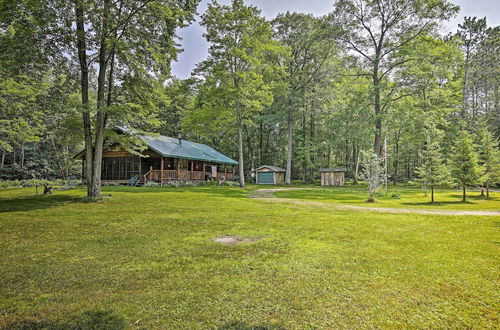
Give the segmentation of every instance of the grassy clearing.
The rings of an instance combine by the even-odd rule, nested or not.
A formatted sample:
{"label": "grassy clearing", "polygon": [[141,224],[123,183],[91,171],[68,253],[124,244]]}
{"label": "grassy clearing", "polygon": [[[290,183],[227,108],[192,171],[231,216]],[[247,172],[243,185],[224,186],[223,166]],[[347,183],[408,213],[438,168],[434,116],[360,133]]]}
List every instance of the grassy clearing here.
{"label": "grassy clearing", "polygon": [[[276,197],[300,199],[303,200],[312,200],[329,203],[375,207],[408,208],[421,208],[438,210],[443,209],[470,210],[500,210],[500,192],[490,191],[490,198],[488,201],[485,197],[481,197],[479,191],[467,191],[468,200],[465,203],[461,201],[462,195],[462,190],[439,189],[435,190],[435,204],[430,204],[430,191],[408,186],[389,186],[387,193],[382,192],[377,194],[376,203],[366,203],[367,195],[366,187],[362,185],[353,186],[331,187],[321,187],[309,185],[296,185],[296,187],[304,187],[305,190],[292,190],[273,193]],[[393,193],[397,195],[397,198],[392,197]]]}
{"label": "grassy clearing", "polygon": [[[110,187],[103,190],[113,198],[101,203],[83,203],[84,190],[57,191],[53,196],[35,196],[32,188],[0,189],[0,328],[58,328],[97,325],[107,328],[250,328],[259,326],[273,328],[335,327],[497,327],[499,320],[499,217],[405,215],[333,210],[328,212],[308,205],[271,204],[246,198],[245,191],[235,188],[204,187],[194,188],[150,188]],[[229,245],[216,244],[212,239],[225,234],[243,237],[266,237],[260,241]],[[333,188],[328,193],[337,194]]]}

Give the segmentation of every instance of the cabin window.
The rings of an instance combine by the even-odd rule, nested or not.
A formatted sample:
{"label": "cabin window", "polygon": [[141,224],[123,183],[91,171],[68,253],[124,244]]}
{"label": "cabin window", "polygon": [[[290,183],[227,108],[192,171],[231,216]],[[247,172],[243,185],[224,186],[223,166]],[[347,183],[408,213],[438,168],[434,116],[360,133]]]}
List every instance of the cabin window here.
{"label": "cabin window", "polygon": [[203,171],[203,163],[199,162],[195,162],[194,165],[194,171]]}
{"label": "cabin window", "polygon": [[135,176],[139,176],[139,163],[140,159],[137,157],[118,157],[114,158],[103,158],[102,163],[102,171],[101,175],[103,180],[127,180]]}
{"label": "cabin window", "polygon": [[172,158],[165,158],[164,161],[164,170],[171,170],[175,169],[174,164],[174,159]]}

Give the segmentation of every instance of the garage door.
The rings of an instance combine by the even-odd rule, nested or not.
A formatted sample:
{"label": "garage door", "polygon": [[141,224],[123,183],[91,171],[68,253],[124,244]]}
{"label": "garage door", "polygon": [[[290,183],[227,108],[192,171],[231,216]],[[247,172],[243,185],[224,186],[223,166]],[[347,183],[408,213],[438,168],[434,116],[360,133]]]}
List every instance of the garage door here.
{"label": "garage door", "polygon": [[274,184],[274,173],[272,172],[259,172],[258,175],[258,183],[261,184]]}

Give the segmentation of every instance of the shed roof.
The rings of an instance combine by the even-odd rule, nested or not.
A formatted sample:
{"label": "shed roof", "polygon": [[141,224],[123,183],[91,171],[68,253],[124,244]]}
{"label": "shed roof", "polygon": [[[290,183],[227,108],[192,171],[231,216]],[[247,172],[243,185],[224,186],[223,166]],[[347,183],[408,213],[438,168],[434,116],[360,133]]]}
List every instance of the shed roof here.
{"label": "shed roof", "polygon": [[347,172],[347,169],[345,168],[320,168],[319,171],[320,173],[327,172]]}
{"label": "shed roof", "polygon": [[275,172],[286,172],[285,170],[279,167],[273,166],[269,166],[266,165],[262,166],[256,169],[255,171],[259,171],[261,169],[266,168],[270,169]]}

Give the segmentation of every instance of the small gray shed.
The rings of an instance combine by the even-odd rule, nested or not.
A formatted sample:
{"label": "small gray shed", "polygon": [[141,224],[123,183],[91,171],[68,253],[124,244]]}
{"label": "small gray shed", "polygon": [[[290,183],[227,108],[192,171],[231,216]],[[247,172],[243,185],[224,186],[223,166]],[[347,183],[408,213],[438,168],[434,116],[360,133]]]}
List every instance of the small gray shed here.
{"label": "small gray shed", "polygon": [[345,168],[321,168],[319,171],[321,175],[321,186],[340,186],[344,185],[344,178],[345,172],[348,170]]}
{"label": "small gray shed", "polygon": [[285,170],[281,168],[274,166],[261,166],[255,170],[256,174],[256,184],[270,184],[275,185],[284,183],[285,175]]}

